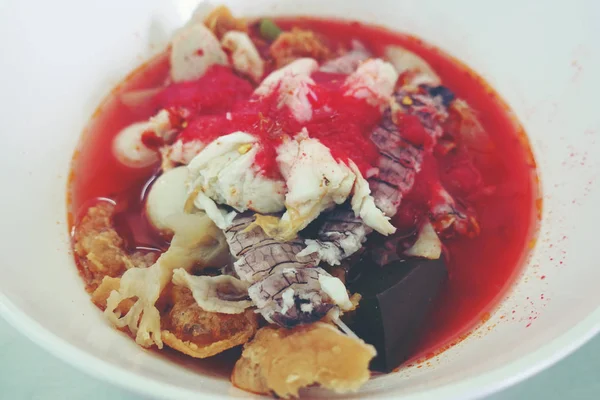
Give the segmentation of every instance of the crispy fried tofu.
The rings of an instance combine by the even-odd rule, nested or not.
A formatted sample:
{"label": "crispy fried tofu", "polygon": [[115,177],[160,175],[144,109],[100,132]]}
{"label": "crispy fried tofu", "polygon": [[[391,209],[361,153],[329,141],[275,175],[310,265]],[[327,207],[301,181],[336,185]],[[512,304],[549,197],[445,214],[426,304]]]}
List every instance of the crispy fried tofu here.
{"label": "crispy fried tofu", "polygon": [[115,205],[107,202],[101,202],[87,210],[86,214],[76,226],[73,237],[75,253],[80,264],[82,272],[88,291],[94,291],[105,276],[116,277],[120,276],[125,270],[135,266],[140,267],[145,267],[152,264],[159,254],[137,252],[130,255],[124,249],[124,242],[114,228],[112,220]]}
{"label": "crispy fried tofu", "polygon": [[313,32],[308,30],[303,30],[296,28],[292,28],[292,30],[280,34],[270,47],[270,52],[276,63],[276,67],[280,68],[299,58],[309,57],[321,62],[331,57],[331,52]]}
{"label": "crispy fried tofu", "polygon": [[205,311],[197,305],[189,289],[175,285],[172,290],[173,306],[169,313],[162,317],[162,339],[165,344],[174,349],[195,358],[207,358],[228,349],[248,342],[254,335],[258,327],[257,315],[251,309],[239,314],[225,314]]}
{"label": "crispy fried tofu", "polygon": [[369,362],[376,354],[375,349],[361,340],[347,336],[328,324],[319,322],[314,324],[302,326],[289,330],[270,326],[260,329],[253,340],[245,345],[242,356],[235,365],[231,380],[235,386],[251,392],[265,394],[273,392],[283,398],[298,397],[298,389],[316,384],[339,393],[355,391],[369,379]]}

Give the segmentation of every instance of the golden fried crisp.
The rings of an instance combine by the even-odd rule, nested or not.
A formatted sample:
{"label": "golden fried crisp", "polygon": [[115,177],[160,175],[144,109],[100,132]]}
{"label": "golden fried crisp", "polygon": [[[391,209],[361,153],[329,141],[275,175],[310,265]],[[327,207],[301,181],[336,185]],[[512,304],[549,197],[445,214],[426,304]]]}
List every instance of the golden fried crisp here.
{"label": "golden fried crisp", "polygon": [[143,267],[151,265],[159,254],[137,252],[129,256],[124,249],[124,244],[123,240],[114,229],[112,219],[114,211],[114,205],[107,202],[101,202],[87,210],[86,214],[76,226],[73,237],[75,253],[81,267],[81,271],[89,292],[95,290],[105,276],[116,277],[121,275],[125,270],[134,266]]}
{"label": "golden fried crisp", "polygon": [[[144,347],[156,346],[161,349],[163,345],[161,338],[161,317],[159,300],[163,296],[171,281],[175,269],[191,270],[197,267],[222,265],[230,259],[227,243],[222,231],[204,213],[192,214],[179,213],[171,216],[167,225],[174,233],[168,250],[160,255],[155,264],[145,268],[129,268],[121,277],[119,289],[111,292],[107,300],[105,315],[113,324],[119,328],[128,327],[131,334],[135,336],[137,343]],[[135,299],[135,304],[126,315],[122,315],[116,310],[124,299]]]}
{"label": "golden fried crisp", "polygon": [[205,19],[204,23],[215,35],[220,41],[227,32],[232,30],[246,32],[248,31],[247,22],[243,19],[234,17],[229,9],[225,6],[216,7]]}
{"label": "golden fried crisp", "polygon": [[178,286],[173,286],[172,294],[173,306],[168,315],[162,316],[162,339],[165,344],[174,349],[195,358],[204,358],[212,356],[230,348],[243,344],[249,341],[255,333],[258,327],[257,317],[253,310],[247,310],[243,313],[237,314],[224,314],[205,311],[197,305],[189,289]]}
{"label": "golden fried crisp", "polygon": [[[101,309],[104,310],[106,307],[107,300],[113,290],[118,290],[120,286],[120,278],[116,278],[108,276],[105,276],[100,284],[94,291],[91,298],[92,302]],[[132,299],[124,299],[119,305],[117,309],[122,315],[125,315],[133,305],[136,302]]]}
{"label": "golden fried crisp", "polygon": [[280,34],[270,47],[270,53],[276,63],[276,67],[280,68],[299,58],[306,57],[310,57],[320,62],[330,58],[331,52],[313,32],[296,28],[292,28],[292,30]]}
{"label": "golden fried crisp", "polygon": [[266,394],[272,391],[282,398],[298,397],[298,389],[316,384],[340,393],[356,390],[369,379],[369,362],[376,354],[375,349],[361,340],[344,335],[331,325],[318,322],[310,325],[298,327],[290,330],[269,326],[260,329],[253,340],[245,345],[242,356],[235,365],[231,379],[233,384],[241,389],[257,393]]}
{"label": "golden fried crisp", "polygon": [[160,253],[152,251],[135,251],[129,255],[130,265],[139,268],[146,268],[154,264],[160,255]]}

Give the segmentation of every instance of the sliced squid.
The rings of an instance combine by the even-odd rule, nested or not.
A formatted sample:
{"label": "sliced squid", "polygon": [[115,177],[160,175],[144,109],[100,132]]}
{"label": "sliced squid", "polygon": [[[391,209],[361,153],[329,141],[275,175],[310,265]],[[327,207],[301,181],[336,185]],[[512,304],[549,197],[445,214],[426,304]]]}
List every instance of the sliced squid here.
{"label": "sliced squid", "polygon": [[127,91],[120,95],[120,101],[126,106],[133,110],[137,110],[146,108],[152,106],[158,94],[160,93],[165,89],[162,87],[156,87],[152,88]]}
{"label": "sliced squid", "polygon": [[170,74],[173,82],[189,81],[197,79],[201,77],[211,65],[217,64],[224,65],[228,64],[227,56],[223,50],[218,39],[204,24],[197,23],[185,28],[176,34],[173,40],[170,57],[171,69]]}
{"label": "sliced squid", "polygon": [[157,147],[148,147],[144,140],[144,135],[151,135],[161,140],[165,140],[174,132],[168,111],[162,109],[159,113],[145,122],[140,122],[130,125],[119,132],[113,141],[112,151],[115,156],[121,163],[133,168],[141,168],[149,166],[159,161],[160,157]]}

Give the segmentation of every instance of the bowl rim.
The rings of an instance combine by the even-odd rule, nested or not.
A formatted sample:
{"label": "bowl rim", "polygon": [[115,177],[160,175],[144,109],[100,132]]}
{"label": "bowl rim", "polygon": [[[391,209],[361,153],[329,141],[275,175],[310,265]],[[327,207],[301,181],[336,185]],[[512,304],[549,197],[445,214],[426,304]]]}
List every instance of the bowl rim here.
{"label": "bowl rim", "polygon": [[[570,329],[534,351],[516,360],[487,372],[479,374],[461,381],[422,391],[403,395],[403,400],[420,400],[432,398],[457,399],[465,400],[482,398],[516,384],[546,369],[572,353],[600,332],[600,306]],[[0,292],[0,315],[13,327],[23,333],[26,337],[51,354],[90,376],[137,394],[160,399],[176,398],[181,399],[197,399],[200,394],[206,399],[223,399],[230,398],[229,394],[204,394],[165,383],[159,383],[141,375],[111,364],[76,347],[45,328],[9,300],[4,294]],[[386,396],[394,392],[373,393],[375,398]]]}

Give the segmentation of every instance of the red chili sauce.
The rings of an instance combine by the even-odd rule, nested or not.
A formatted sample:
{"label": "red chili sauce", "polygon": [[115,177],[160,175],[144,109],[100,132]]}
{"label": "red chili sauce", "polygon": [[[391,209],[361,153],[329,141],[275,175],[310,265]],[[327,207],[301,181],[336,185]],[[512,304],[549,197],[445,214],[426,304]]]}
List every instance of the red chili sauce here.
{"label": "red chili sauce", "polygon": [[[449,278],[423,331],[415,357],[431,354],[454,340],[485,318],[517,275],[536,226],[535,202],[537,194],[535,165],[521,128],[493,90],[472,71],[456,60],[414,37],[352,22],[300,18],[277,20],[283,30],[296,26],[320,33],[332,49],[349,46],[352,39],[358,39],[376,55],[381,55],[386,44],[399,44],[423,57],[441,77],[442,83],[473,108],[488,136],[487,140],[445,154],[437,153],[426,161],[411,193],[406,196],[394,221],[400,230],[424,212],[429,182],[438,177],[452,196],[466,202],[475,209],[481,232],[475,239],[458,236],[443,240],[449,259]],[[128,168],[117,161],[112,152],[112,140],[121,129],[132,123],[145,120],[164,107],[170,110],[172,117],[184,120],[191,110],[202,108],[202,113],[186,121],[179,138],[197,138],[207,142],[219,136],[239,130],[258,135],[265,145],[256,160],[265,175],[276,176],[274,150],[281,132],[298,132],[301,127],[283,111],[276,111],[271,98],[259,103],[248,100],[254,88],[250,82],[236,75],[227,67],[213,67],[197,82],[173,84],[152,98],[133,107],[123,103],[122,93],[134,90],[159,87],[164,83],[169,71],[168,57],[162,55],[136,70],[119,86],[96,112],[82,139],[80,147],[73,161],[73,174],[69,189],[71,216],[77,218],[98,197],[110,198],[117,203],[116,227],[130,248],[143,247],[165,251],[167,244],[151,227],[143,214],[143,199],[147,188],[159,170],[159,165],[141,169]],[[377,152],[367,136],[379,117],[379,112],[359,101],[340,100],[340,87],[343,77],[332,74],[317,74],[312,77],[320,84],[317,98],[329,104],[330,108],[313,102],[316,117],[307,126],[311,136],[320,139],[338,159],[350,158],[356,162],[363,173],[377,161]],[[452,114],[444,128],[451,131],[458,118]],[[224,117],[224,112],[231,112],[229,118]]]}

